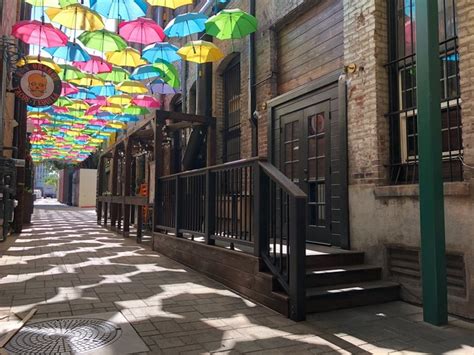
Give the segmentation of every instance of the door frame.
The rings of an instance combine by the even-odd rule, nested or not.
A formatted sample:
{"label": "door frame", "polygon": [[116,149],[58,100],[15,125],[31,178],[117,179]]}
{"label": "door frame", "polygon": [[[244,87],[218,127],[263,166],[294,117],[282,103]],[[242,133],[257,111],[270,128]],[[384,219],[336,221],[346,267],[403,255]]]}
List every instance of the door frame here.
{"label": "door frame", "polygon": [[321,78],[301,87],[267,101],[267,107],[268,123],[267,127],[268,141],[268,159],[272,164],[277,165],[277,157],[275,157],[275,136],[280,127],[276,127],[275,123],[277,118],[276,114],[284,108],[289,108],[295,105],[301,105],[301,107],[310,106],[305,104],[308,100],[316,103],[324,100],[325,94],[327,98],[327,90],[333,87],[337,90],[338,100],[338,126],[340,141],[339,149],[341,153],[340,158],[340,176],[341,190],[342,208],[340,212],[342,224],[341,228],[340,243],[339,248],[350,250],[350,238],[348,182],[348,154],[347,131],[347,91],[346,76],[339,73],[335,73]]}

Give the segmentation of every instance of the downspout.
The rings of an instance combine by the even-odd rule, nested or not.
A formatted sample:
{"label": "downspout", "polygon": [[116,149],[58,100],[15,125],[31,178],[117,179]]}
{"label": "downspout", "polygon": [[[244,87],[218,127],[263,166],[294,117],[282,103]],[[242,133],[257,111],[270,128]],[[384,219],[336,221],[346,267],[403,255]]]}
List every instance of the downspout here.
{"label": "downspout", "polygon": [[[255,45],[256,37],[255,33],[251,33],[249,39],[249,85],[248,89],[249,91],[248,110],[250,122],[252,123],[252,145],[251,149],[252,153],[252,157],[259,156],[258,137],[258,123],[257,119],[254,114],[256,111],[256,62]],[[249,14],[255,17],[256,13],[256,0],[249,0]]]}

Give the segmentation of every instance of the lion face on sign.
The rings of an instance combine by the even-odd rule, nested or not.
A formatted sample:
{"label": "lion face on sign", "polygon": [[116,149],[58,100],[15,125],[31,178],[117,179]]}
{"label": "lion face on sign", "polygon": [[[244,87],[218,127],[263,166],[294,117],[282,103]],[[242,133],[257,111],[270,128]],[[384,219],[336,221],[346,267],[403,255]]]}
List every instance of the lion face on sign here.
{"label": "lion face on sign", "polygon": [[28,77],[28,86],[32,96],[37,97],[41,97],[45,94],[47,86],[47,78],[41,74],[35,73]]}

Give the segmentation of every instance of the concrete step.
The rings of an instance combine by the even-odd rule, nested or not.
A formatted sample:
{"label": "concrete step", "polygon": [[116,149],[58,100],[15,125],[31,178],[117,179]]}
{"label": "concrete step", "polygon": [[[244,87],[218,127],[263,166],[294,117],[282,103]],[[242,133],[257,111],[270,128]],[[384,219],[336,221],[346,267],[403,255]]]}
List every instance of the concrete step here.
{"label": "concrete step", "polygon": [[312,313],[321,312],[344,308],[394,301],[399,299],[399,284],[385,281],[373,281],[371,282],[364,282],[336,285],[308,288],[306,294],[306,309],[307,313]]}
{"label": "concrete step", "polygon": [[379,280],[382,275],[382,268],[370,265],[363,264],[361,265],[350,265],[326,268],[308,268],[306,272],[306,288],[333,285],[335,285]]}

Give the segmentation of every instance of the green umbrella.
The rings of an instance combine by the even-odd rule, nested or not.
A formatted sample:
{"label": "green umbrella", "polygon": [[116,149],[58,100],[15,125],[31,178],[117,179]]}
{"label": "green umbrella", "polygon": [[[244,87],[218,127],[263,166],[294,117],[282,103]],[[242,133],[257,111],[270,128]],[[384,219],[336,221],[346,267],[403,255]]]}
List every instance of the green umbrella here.
{"label": "green umbrella", "polygon": [[92,31],[86,31],[81,34],[78,38],[84,45],[85,47],[98,50],[102,52],[117,51],[124,50],[127,46],[127,44],[123,38],[117,34],[113,32],[103,29],[104,30]]}
{"label": "green umbrella", "polygon": [[123,81],[129,80],[130,74],[127,70],[122,68],[118,66],[113,66],[111,72],[96,74],[98,75],[96,76],[105,81],[110,81],[114,83],[119,83]]}
{"label": "green umbrella", "polygon": [[78,2],[78,0],[59,0],[59,4],[61,7],[62,8],[66,7],[73,4],[77,4]]}
{"label": "green umbrella", "polygon": [[158,62],[152,64],[152,66],[157,68],[164,72],[165,76],[165,77],[162,78],[167,84],[174,88],[176,88],[180,87],[180,78],[179,80],[180,75],[174,65],[168,62],[159,60]]}
{"label": "green umbrella", "polygon": [[149,114],[150,112],[147,108],[138,106],[131,105],[126,108],[125,107],[124,114],[137,115],[142,115]]}
{"label": "green umbrella", "polygon": [[73,103],[72,100],[66,97],[63,96],[59,98],[58,99],[54,104],[54,105],[63,107],[64,106],[68,106],[72,104]]}
{"label": "green umbrella", "polygon": [[217,38],[222,40],[229,39],[237,39],[245,37],[247,35],[256,31],[259,23],[255,17],[239,9],[225,9],[208,19],[205,24],[206,29],[206,33]]}
{"label": "green umbrella", "polygon": [[61,67],[61,71],[58,75],[62,81],[67,81],[77,79],[81,79],[85,77],[87,75],[81,71],[77,68],[71,65],[65,64],[59,64],[60,69]]}

